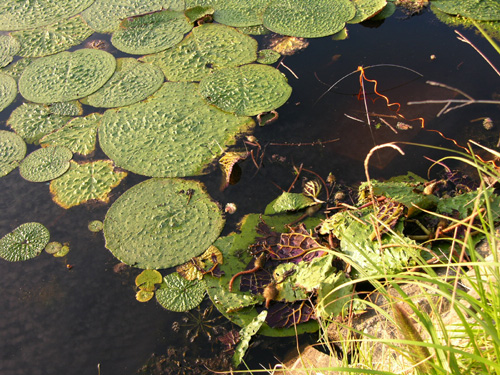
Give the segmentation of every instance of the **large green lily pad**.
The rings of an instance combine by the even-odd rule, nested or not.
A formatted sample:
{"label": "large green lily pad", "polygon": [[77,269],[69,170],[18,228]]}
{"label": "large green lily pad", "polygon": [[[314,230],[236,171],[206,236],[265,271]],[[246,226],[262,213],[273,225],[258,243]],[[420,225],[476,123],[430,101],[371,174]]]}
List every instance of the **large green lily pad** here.
{"label": "large green lily pad", "polygon": [[84,117],[78,117],[71,120],[63,127],[52,133],[46,135],[40,140],[40,144],[44,147],[49,146],[65,146],[73,152],[82,155],[88,155],[95,150],[96,144],[97,131],[102,115],[95,112]]}
{"label": "large green lily pad", "polygon": [[114,32],[110,42],[119,50],[131,54],[149,54],[159,52],[174,46],[182,40],[185,33],[189,32],[193,26],[182,12],[166,11],[162,11],[134,18],[126,19],[120,24],[120,28]]}
{"label": "large green lily pad", "polygon": [[46,0],[3,0],[0,5],[0,30],[15,30],[30,29],[51,24],[79,13],[89,7],[95,0],[66,0],[62,1]]}
{"label": "large green lily pad", "polygon": [[224,220],[217,204],[213,202],[201,183],[192,180],[170,179],[149,179],[131,188],[118,198],[109,209],[104,220],[104,234],[107,248],[122,262],[139,268],[150,269],[168,268],[182,264],[205,251],[218,237],[224,224]]}
{"label": "large green lily pad", "polygon": [[432,2],[433,6],[446,13],[457,15],[483,21],[489,21],[500,20],[500,3],[496,0],[437,0]]}
{"label": "large green lily pad", "polygon": [[93,30],[102,33],[110,33],[118,29],[122,20],[126,18],[157,11],[165,9],[176,11],[184,11],[184,0],[96,0],[92,5],[81,14]]}
{"label": "large green lily pad", "polygon": [[160,287],[156,292],[156,298],[160,305],[171,311],[180,312],[188,311],[199,305],[203,300],[205,293],[205,286],[203,281],[197,280],[189,281],[181,277],[178,273],[174,272],[164,277],[163,282]]}
{"label": "large green lily pad", "polygon": [[114,171],[113,163],[108,160],[99,160],[94,162],[78,163],[71,161],[69,170],[64,175],[50,182],[50,190],[53,195],[53,199],[57,204],[66,209],[86,202],[92,200],[96,200],[108,203],[110,191],[119,184],[122,179],[126,177],[127,173],[123,172]]}
{"label": "large green lily pad", "polygon": [[0,239],[0,257],[11,262],[28,260],[38,256],[43,250],[48,243],[50,238],[50,234],[47,228],[41,224],[36,222],[30,222],[21,225]]}
{"label": "large green lily pad", "polygon": [[28,103],[24,103],[15,109],[7,121],[7,125],[9,126],[28,143],[33,143],[37,144],[40,139],[45,135],[64,126],[71,117],[53,114],[48,106],[39,104]]}
{"label": "large green lily pad", "polygon": [[72,52],[63,52],[33,61],[24,71],[19,80],[19,91],[26,99],[37,103],[49,103],[67,101],[82,98],[97,91],[114,73],[116,64],[115,59],[110,53],[101,50],[91,49],[82,49]]}
{"label": "large green lily pad", "polygon": [[17,39],[16,39],[10,35],[0,35],[0,68],[7,66],[13,59],[13,58],[20,50],[21,46]]}
{"label": "large green lily pad", "polygon": [[91,95],[86,98],[82,99],[82,103],[97,107],[112,108],[129,105],[145,99],[159,89],[164,80],[164,76],[161,70],[155,66],[145,63],[141,63],[133,58],[121,58],[116,60],[116,70],[112,77],[101,88]]}
{"label": "large green lily pad", "polygon": [[10,34],[20,41],[21,49],[17,54],[24,57],[41,57],[61,52],[71,47],[80,44],[94,32],[85,22],[80,15],[72,18],[63,20],[57,23],[34,29],[18,31]]}
{"label": "large green lily pad", "polygon": [[197,92],[197,84],[166,82],[162,88],[146,101],[115,110],[107,110],[103,117],[99,129],[99,139],[101,147],[106,154],[118,166],[138,174],[154,177],[171,177],[190,176],[202,174],[207,165],[222,154],[224,147],[233,143],[235,135],[245,131],[253,125],[253,121],[247,117],[236,116],[219,110],[207,104]]}
{"label": "large green lily pad", "polygon": [[32,182],[43,182],[52,180],[64,174],[70,167],[70,161],[73,155],[69,148],[57,146],[59,147],[48,147],[35,150],[22,161],[19,167],[21,176],[25,179]]}
{"label": "large green lily pad", "polygon": [[200,93],[209,103],[214,105],[225,111],[243,115],[252,116],[264,112],[270,111],[279,107],[285,103],[291,95],[292,89],[288,84],[285,76],[278,70],[269,66],[257,64],[252,64],[239,67],[219,69],[214,72],[205,78],[200,83]]}
{"label": "large green lily pad", "polygon": [[160,67],[169,81],[199,81],[215,69],[237,66],[253,62],[257,59],[257,41],[233,28],[217,24],[204,24],[193,29],[191,33],[179,44],[173,48],[141,58],[143,61],[150,62]]}
{"label": "large green lily pad", "polygon": [[9,106],[15,99],[17,95],[17,84],[14,78],[13,78],[7,74],[0,72],[0,112]]}
{"label": "large green lily pad", "polygon": [[355,17],[356,9],[350,0],[273,0],[265,10],[263,22],[264,26],[277,33],[284,35],[309,38],[321,37],[331,35],[343,29],[346,22]]}
{"label": "large green lily pad", "polygon": [[6,175],[19,165],[20,162],[24,157],[26,153],[27,149],[26,145],[22,138],[15,133],[8,131],[0,130],[0,178]]}
{"label": "large green lily pad", "polygon": [[214,20],[219,23],[229,26],[238,27],[244,27],[260,25],[262,24],[262,18],[266,7],[270,0],[189,0],[185,2],[187,8],[197,6],[211,6],[214,10]]}

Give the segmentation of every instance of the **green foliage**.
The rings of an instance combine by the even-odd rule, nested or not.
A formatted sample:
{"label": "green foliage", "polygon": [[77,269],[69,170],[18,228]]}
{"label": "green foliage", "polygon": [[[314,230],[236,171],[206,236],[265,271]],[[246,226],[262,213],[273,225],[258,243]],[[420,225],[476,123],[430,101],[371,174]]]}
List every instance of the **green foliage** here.
{"label": "green foliage", "polygon": [[216,239],[220,233],[224,224],[224,220],[217,204],[212,201],[201,183],[189,180],[173,179],[149,179],[131,188],[118,198],[109,209],[104,220],[104,234],[106,241],[106,246],[118,259],[127,264],[140,268],[154,269],[167,268],[182,264],[206,250]]}
{"label": "green foliage", "polygon": [[214,15],[214,20],[219,23],[229,26],[238,27],[256,26],[262,24],[262,17],[269,0],[187,0],[187,6],[202,5],[206,5],[211,6],[215,10]]}
{"label": "green foliage", "polygon": [[17,95],[17,84],[14,78],[4,73],[0,73],[0,112],[9,106],[15,99]]}
{"label": "green foliage", "polygon": [[8,131],[0,130],[0,178],[6,175],[19,165],[20,162],[24,157],[26,153],[27,149],[26,145],[22,138],[16,134]]}
{"label": "green foliage", "polygon": [[259,330],[263,324],[267,316],[268,312],[265,310],[263,310],[247,325],[240,330],[239,334],[240,340],[238,344],[235,349],[235,352],[232,358],[232,363],[234,367],[239,366],[248,348],[251,339]]}
{"label": "green foliage", "polygon": [[71,151],[65,147],[58,146],[54,147],[48,147],[35,150],[22,161],[19,167],[20,174],[25,179],[32,182],[43,182],[52,180],[64,174],[70,168],[70,161],[73,155]]}
{"label": "green foliage", "polygon": [[434,0],[431,5],[444,12],[455,15],[459,14],[459,15],[482,21],[489,21],[500,20],[500,3],[496,0],[479,0],[481,1],[473,0]]}
{"label": "green foliage", "polygon": [[136,299],[140,302],[146,302],[150,300],[154,296],[154,292],[156,288],[156,284],[161,284],[163,279],[161,274],[155,270],[144,270],[136,277],[135,282],[136,286],[139,290],[136,294]]}
{"label": "green foliage", "polygon": [[103,231],[103,222],[99,220],[94,220],[88,223],[88,229],[92,232],[96,233],[101,231],[102,229]]}
{"label": "green foliage", "polygon": [[356,13],[354,17],[348,23],[359,23],[364,21],[372,17],[380,12],[384,9],[387,4],[387,0],[353,0],[352,2],[356,9]]}
{"label": "green foliage", "polygon": [[314,200],[300,193],[295,193],[283,192],[272,204],[272,213],[280,213],[290,211],[297,211],[302,209],[317,204]]}
{"label": "green foliage", "polygon": [[193,26],[186,17],[183,12],[163,11],[123,20],[120,25],[120,28],[113,33],[111,40],[112,44],[119,50],[131,54],[149,54],[159,52],[174,46],[182,40],[185,33],[189,32]]}
{"label": "green foliage", "polygon": [[114,72],[116,64],[114,56],[102,50],[88,49],[80,49],[73,52],[64,52],[38,59],[27,66],[19,80],[19,92],[28,100],[39,103],[49,103],[73,100],[81,98],[93,93],[105,84]]}
{"label": "green foliage", "polygon": [[189,311],[199,305],[203,300],[205,293],[205,286],[203,280],[198,280],[188,281],[175,272],[164,277],[163,282],[160,287],[156,292],[156,298],[162,307],[168,310],[179,312]]}
{"label": "green foliage", "polygon": [[118,185],[127,174],[126,172],[115,172],[111,161],[107,160],[98,160],[98,161],[83,163],[77,163],[71,160],[69,169],[64,175],[50,182],[50,190],[53,196],[53,200],[63,208],[67,208],[84,203],[91,200],[97,200],[107,202],[109,198],[108,195],[114,187]]}
{"label": "green foliage", "polygon": [[207,16],[213,15],[214,11],[213,7],[207,6],[197,6],[190,8],[186,9],[184,13],[190,22],[194,22]]}
{"label": "green foliage", "polygon": [[30,222],[21,225],[0,239],[0,257],[11,262],[28,260],[38,256],[43,250],[48,243],[50,238],[50,234],[47,228],[41,224],[36,222]]}
{"label": "green foliage", "polygon": [[21,47],[20,43],[15,38],[10,35],[0,35],[0,68],[7,66],[13,59],[13,58],[19,51]]}
{"label": "green foliage", "polygon": [[257,62],[263,64],[273,64],[278,61],[281,57],[281,55],[277,52],[271,49],[266,49],[262,50],[258,50],[258,57]]}
{"label": "green foliage", "polygon": [[339,272],[330,274],[325,278],[322,281],[318,289],[318,296],[316,304],[317,313],[321,318],[326,319],[333,317],[340,316],[342,312],[346,309],[347,303],[352,300],[353,284],[345,285],[349,280],[346,276],[344,272],[340,271]]}
{"label": "green foliage", "polygon": [[168,81],[199,81],[205,77],[214,70],[226,67],[233,67],[254,62],[257,57],[257,42],[252,38],[232,28],[217,24],[204,24],[195,28],[176,47],[151,55],[146,56],[140,59],[161,67]]}
{"label": "green foliage", "polygon": [[278,70],[272,67],[256,64],[251,64],[238,67],[226,68],[217,70],[200,81],[200,94],[210,103],[225,111],[234,113],[240,115],[252,116],[264,112],[270,111],[279,107],[285,103],[291,95],[292,89],[288,84],[285,76]]}
{"label": "green foliage", "polygon": [[80,116],[83,114],[83,110],[82,106],[80,102],[76,100],[72,101],[55,103],[51,104],[49,108],[51,113],[54,114],[64,116]]}
{"label": "green foliage", "polygon": [[63,246],[60,242],[54,241],[50,242],[45,246],[45,251],[49,254],[53,255],[61,251],[61,250]]}
{"label": "green foliage", "polygon": [[6,74],[10,76],[16,80],[16,82],[18,81],[25,68],[34,60],[30,58],[23,58],[21,59],[16,61],[5,68],[1,69],[1,72]]}
{"label": "green foliage", "polygon": [[93,32],[85,22],[80,15],[75,17],[63,20],[57,23],[33,29],[14,32],[10,34],[19,41],[21,48],[17,55],[25,57],[40,57],[49,55],[64,51],[70,47],[78,45],[90,36]]}

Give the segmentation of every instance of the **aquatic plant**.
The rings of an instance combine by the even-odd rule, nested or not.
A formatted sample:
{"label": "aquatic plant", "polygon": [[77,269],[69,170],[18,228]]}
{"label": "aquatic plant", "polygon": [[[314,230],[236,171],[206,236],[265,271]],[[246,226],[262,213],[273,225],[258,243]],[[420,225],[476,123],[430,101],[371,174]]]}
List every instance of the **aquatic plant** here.
{"label": "aquatic plant", "polygon": [[15,38],[10,35],[0,35],[0,68],[7,66],[12,61],[14,57],[19,51],[21,47],[19,43]]}
{"label": "aquatic plant", "polygon": [[500,20],[500,4],[495,0],[483,0],[479,1],[471,0],[438,0],[432,1],[432,5],[443,12],[456,15],[458,14],[462,16],[482,21],[491,21]]}
{"label": "aquatic plant", "polygon": [[0,257],[11,262],[29,260],[39,255],[48,243],[50,238],[50,234],[47,228],[43,225],[37,222],[30,222],[21,225],[0,239]]}
{"label": "aquatic plant", "polygon": [[174,272],[164,277],[162,283],[156,293],[156,298],[162,307],[168,310],[179,312],[188,311],[199,305],[202,301],[205,295],[205,288],[204,281],[200,280],[194,280],[190,281],[183,278],[178,273]]}
{"label": "aquatic plant", "polygon": [[24,157],[26,153],[27,149],[25,142],[16,134],[12,132],[0,130],[0,177],[5,176],[18,166],[20,162]]}
{"label": "aquatic plant", "polygon": [[69,168],[73,154],[68,148],[60,146],[48,147],[35,150],[22,161],[19,167],[20,174],[25,179],[32,182],[43,182],[52,180],[64,174]]}
{"label": "aquatic plant", "polygon": [[136,287],[139,289],[136,294],[136,299],[140,302],[146,302],[152,299],[156,288],[156,284],[161,284],[163,279],[162,275],[158,271],[154,270],[144,270],[136,277],[135,281]]}
{"label": "aquatic plant", "polygon": [[103,231],[103,222],[99,220],[92,220],[88,225],[88,229],[92,232],[96,233],[101,231],[102,229]]}
{"label": "aquatic plant", "polygon": [[243,27],[254,26],[262,24],[262,16],[270,0],[191,0],[186,1],[186,7],[191,7],[195,5],[204,6],[211,6],[214,10],[213,16],[215,21],[228,26],[239,27]]}
{"label": "aquatic plant", "polygon": [[15,80],[10,76],[4,73],[0,73],[0,112],[9,106],[15,99],[17,95],[17,84]]}

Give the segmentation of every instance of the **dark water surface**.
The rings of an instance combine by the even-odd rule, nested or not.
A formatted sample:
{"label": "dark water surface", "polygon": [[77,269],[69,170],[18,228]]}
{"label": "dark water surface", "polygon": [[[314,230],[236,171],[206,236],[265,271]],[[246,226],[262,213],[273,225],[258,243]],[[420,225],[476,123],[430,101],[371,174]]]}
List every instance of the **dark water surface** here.
{"label": "dark water surface", "polygon": [[[241,164],[242,177],[239,183],[220,193],[218,187],[221,173],[217,170],[200,178],[207,186],[212,197],[223,205],[233,201],[238,207],[237,213],[229,217],[224,233],[233,232],[236,223],[244,214],[263,211],[266,205],[281,192],[276,185],[286,189],[294,179],[293,165],[302,165],[325,178],[331,171],[340,184],[354,184],[364,178],[363,160],[367,152],[376,144],[392,141],[424,142],[449,147],[454,145],[436,134],[418,128],[418,122],[411,122],[415,129],[396,133],[384,126],[378,130],[349,119],[345,114],[363,119],[363,103],[358,100],[359,74],[352,74],[320,99],[330,85],[358,67],[382,64],[400,65],[419,72],[423,77],[402,68],[384,66],[365,70],[367,78],[378,80],[380,92],[403,105],[401,111],[407,119],[423,117],[428,128],[436,129],[463,142],[471,137],[491,147],[498,140],[498,128],[486,132],[479,122],[469,122],[482,116],[500,120],[499,109],[492,105],[468,106],[437,118],[441,105],[406,106],[407,101],[457,97],[455,92],[424,84],[426,80],[438,81],[460,89],[477,99],[491,99],[499,79],[479,55],[469,46],[457,40],[454,31],[438,21],[430,11],[408,19],[400,12],[376,27],[349,25],[349,40],[337,41],[327,38],[311,40],[308,49],[283,61],[298,77],[281,67],[294,90],[289,102],[279,109],[279,120],[270,125],[256,129],[254,135],[265,152],[262,167],[257,171],[250,159]],[[48,184],[26,182],[16,170],[0,180],[0,232],[2,236],[24,222],[39,221],[48,227],[52,240],[70,243],[71,251],[65,258],[55,258],[45,253],[30,261],[15,263],[0,261],[0,375],[98,374],[98,363],[103,375],[133,375],[153,353],[160,355],[170,346],[187,344],[183,330],[176,334],[170,327],[184,315],[168,312],[154,302],[139,303],[135,300],[134,279],[140,270],[127,270],[117,273],[113,268],[118,262],[105,247],[102,235],[89,232],[86,226],[91,219],[103,220],[108,206],[101,204],[76,207],[66,210],[52,202]],[[435,151],[404,145],[405,157],[389,150],[373,157],[371,177],[384,178],[412,171],[425,177],[430,164],[422,156],[439,157]],[[250,363],[254,369],[261,363],[266,366],[283,352],[266,349],[265,340],[259,340],[260,346],[250,351]],[[471,30],[464,30],[464,34],[495,62],[499,60],[494,50]],[[131,174],[113,193],[112,201],[127,189],[145,178]],[[392,114],[381,99],[369,104],[371,112]],[[5,128],[5,120],[18,102],[2,113],[1,128]],[[199,338],[190,347],[206,345]],[[284,346],[293,347],[293,341],[283,340]],[[372,86],[367,84],[366,90],[372,93]],[[106,158],[98,152],[94,158]],[[316,144],[335,139],[339,141]],[[74,266],[68,271],[67,264]]]}

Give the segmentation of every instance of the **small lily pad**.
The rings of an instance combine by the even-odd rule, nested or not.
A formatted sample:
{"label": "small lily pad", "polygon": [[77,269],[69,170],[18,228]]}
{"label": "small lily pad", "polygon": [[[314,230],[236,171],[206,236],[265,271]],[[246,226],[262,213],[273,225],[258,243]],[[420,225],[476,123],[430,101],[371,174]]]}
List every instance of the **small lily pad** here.
{"label": "small lily pad", "polygon": [[13,78],[7,74],[0,72],[0,112],[9,106],[15,99],[17,95],[17,84],[14,78]]}
{"label": "small lily pad", "polygon": [[35,222],[30,222],[21,225],[0,239],[0,257],[10,262],[27,260],[37,256],[40,254],[48,243],[50,238],[50,234],[47,228],[42,224]]}
{"label": "small lily pad", "polygon": [[160,287],[156,292],[156,299],[164,308],[171,311],[180,312],[188,311],[199,305],[202,301],[205,295],[205,283],[201,280],[188,281],[175,272],[164,277],[162,285]]}
{"label": "small lily pad", "polygon": [[114,187],[118,185],[127,174],[126,172],[115,172],[111,161],[107,160],[98,160],[98,161],[83,163],[77,163],[71,160],[69,169],[64,175],[50,182],[50,190],[53,195],[53,200],[63,208],[67,208],[84,203],[90,200],[97,200],[105,202],[109,200],[109,194]]}
{"label": "small lily pad", "polygon": [[53,254],[54,257],[63,257],[67,255],[69,253],[70,249],[69,245],[65,244],[64,244],[59,251]]}
{"label": "small lily pad", "polygon": [[19,92],[28,100],[38,103],[50,103],[68,101],[85,97],[93,93],[103,86],[114,73],[116,64],[115,59],[110,53],[101,50],[91,49],[80,49],[73,52],[63,52],[35,60],[25,69],[19,80]]}
{"label": "small lily pad", "polygon": [[266,49],[262,50],[258,50],[258,57],[257,62],[263,64],[269,64],[267,65],[273,64],[278,61],[281,57],[281,55],[277,52],[271,49]]}
{"label": "small lily pad", "polygon": [[99,220],[94,220],[88,223],[88,229],[92,232],[96,233],[102,230],[103,228],[103,222]]}
{"label": "small lily pad", "polygon": [[17,39],[16,39],[10,35],[0,35],[0,68],[7,66],[13,59],[13,58],[20,50],[21,46]]}
{"label": "small lily pad", "polygon": [[76,100],[72,101],[54,103],[49,106],[50,112],[53,114],[64,116],[80,116],[83,114],[83,110],[82,106],[80,102]]}
{"label": "small lily pad", "polygon": [[156,270],[147,270],[149,269],[143,271],[136,277],[135,282],[136,286],[140,288],[141,290],[150,291],[150,292],[155,290],[155,284],[160,284],[163,279],[161,273]]}
{"label": "small lily pad", "polygon": [[153,298],[155,294],[153,291],[148,291],[141,289],[136,293],[136,297],[137,301],[142,302],[147,302]]}
{"label": "small lily pad", "polygon": [[174,46],[182,40],[185,33],[189,32],[193,26],[186,17],[183,12],[163,11],[126,19],[122,21],[118,30],[114,32],[110,42],[119,50],[131,54],[149,54],[159,52],[165,50]]}
{"label": "small lily pad", "polygon": [[35,150],[22,161],[19,167],[20,174],[25,179],[32,182],[43,182],[52,180],[64,174],[70,168],[70,161],[73,155],[69,149],[65,147],[48,147]]}
{"label": "small lily pad", "polygon": [[288,84],[285,76],[278,70],[272,67],[258,64],[251,64],[239,67],[227,68],[215,71],[200,82],[200,93],[209,103],[214,105],[225,111],[234,113],[240,115],[252,116],[264,112],[270,111],[283,105],[291,95],[292,89]]}
{"label": "small lily pad", "polygon": [[5,131],[0,129],[0,177],[4,176],[11,172],[13,169],[17,167],[26,154],[27,149],[26,144],[21,137],[13,132]]}
{"label": "small lily pad", "polygon": [[46,245],[45,250],[47,253],[53,255],[61,251],[61,250],[63,246],[60,242],[55,241],[51,241],[53,242],[50,242]]}

